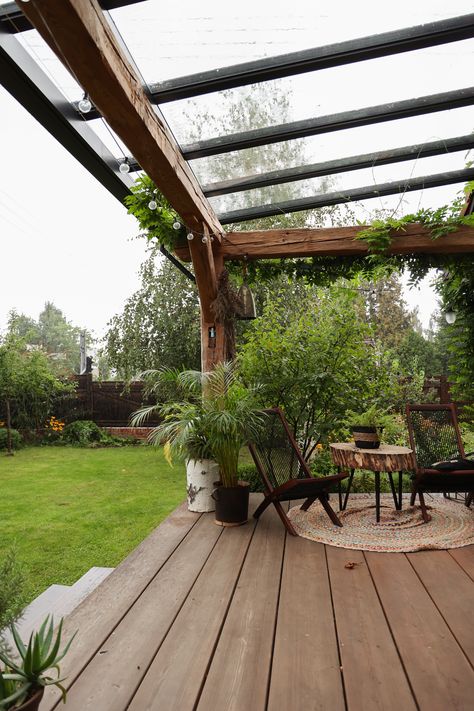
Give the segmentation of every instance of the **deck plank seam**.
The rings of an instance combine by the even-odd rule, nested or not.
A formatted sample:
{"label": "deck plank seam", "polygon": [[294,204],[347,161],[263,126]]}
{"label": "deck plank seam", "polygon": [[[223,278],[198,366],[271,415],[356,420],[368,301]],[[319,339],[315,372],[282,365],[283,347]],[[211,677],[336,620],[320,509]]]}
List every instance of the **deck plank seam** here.
{"label": "deck plank seam", "polygon": [[[380,605],[389,631],[402,668],[404,673],[417,710],[422,711],[418,701],[401,653],[398,646],[390,623],[387,615],[385,609],[369,564],[366,556],[366,552],[362,551],[365,562]],[[382,555],[393,555],[388,553]],[[403,552],[401,555],[407,556]]]}
{"label": "deck plank seam", "polygon": [[471,575],[464,567],[455,556],[451,554],[451,550],[447,550],[448,554],[450,554],[450,556],[456,563],[467,576],[468,578],[474,582],[474,576]]}
{"label": "deck plank seam", "polygon": [[286,545],[288,534],[286,530],[283,542],[283,547],[280,570],[277,599],[275,609],[275,618],[273,628],[273,632],[270,657],[270,663],[268,673],[267,684],[264,708],[267,711],[268,707],[270,692],[272,678],[274,655],[276,636],[278,624],[280,604],[281,591],[286,550]]}
{"label": "deck plank seam", "polygon": [[[92,661],[99,650],[105,643],[129,613],[131,609],[138,601],[142,597],[144,593],[152,583],[158,574],[183,543],[187,537],[201,519],[203,514],[200,514],[195,520],[164,561],[163,561],[145,586],[127,608],[123,615],[117,620],[113,626],[103,638],[98,646],[96,646],[92,653],[89,653],[80,669],[74,677],[70,684],[64,683],[66,690],[69,691]],[[60,696],[51,708],[51,711],[55,711],[63,702]],[[72,677],[67,677],[66,682]],[[126,561],[126,557],[122,563],[120,565]]]}
{"label": "deck plank seam", "polygon": [[439,614],[445,623],[451,634],[461,651],[463,655],[466,659],[473,670],[474,670],[474,665],[470,658],[467,655],[464,649],[450,625],[428,589],[424,583],[421,577],[412,563],[408,555],[406,557],[409,563],[414,572]]}
{"label": "deck plank seam", "polygon": [[229,601],[224,612],[221,624],[220,624],[218,632],[204,672],[201,684],[197,694],[196,699],[193,705],[193,711],[196,711],[199,705],[203,690],[216,652],[229,611],[234,599],[236,589],[240,579],[244,565],[260,519],[253,519],[252,516],[253,524],[253,530],[247,546],[234,582],[231,593],[229,597]]}
{"label": "deck plank seam", "polygon": [[188,591],[183,597],[181,603],[172,618],[168,627],[149,662],[143,669],[143,673],[140,680],[132,691],[131,695],[124,708],[125,711],[129,708],[137,692],[144,680],[159,651],[169,634],[176,620],[188,598],[192,589],[196,583],[213,552],[218,542],[224,533],[225,529],[223,526],[216,539],[194,579],[190,584]]}
{"label": "deck plank seam", "polygon": [[324,552],[327,572],[331,605],[333,617],[333,622],[336,640],[337,651],[339,663],[339,668],[340,672],[344,703],[346,711],[349,710],[344,676],[344,672],[341,653],[341,648],[336,615],[333,596],[332,584],[330,570],[327,553],[327,547],[324,543]]}

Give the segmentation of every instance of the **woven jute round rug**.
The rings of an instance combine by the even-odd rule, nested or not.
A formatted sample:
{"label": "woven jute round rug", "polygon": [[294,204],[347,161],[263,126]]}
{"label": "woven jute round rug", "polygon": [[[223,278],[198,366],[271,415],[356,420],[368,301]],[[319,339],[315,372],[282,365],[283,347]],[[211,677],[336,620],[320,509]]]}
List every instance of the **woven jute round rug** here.
{"label": "woven jute round rug", "polygon": [[437,496],[432,498],[424,495],[432,520],[424,524],[419,506],[409,506],[409,496],[403,497],[403,507],[401,511],[395,510],[392,495],[381,495],[381,519],[378,524],[375,519],[375,494],[364,494],[349,498],[347,510],[337,513],[344,527],[335,527],[317,501],[306,512],[297,507],[291,508],[288,514],[299,536],[330,545],[351,549],[384,552],[410,552],[424,550],[457,548],[474,543],[474,508],[469,509],[459,502],[451,501]]}

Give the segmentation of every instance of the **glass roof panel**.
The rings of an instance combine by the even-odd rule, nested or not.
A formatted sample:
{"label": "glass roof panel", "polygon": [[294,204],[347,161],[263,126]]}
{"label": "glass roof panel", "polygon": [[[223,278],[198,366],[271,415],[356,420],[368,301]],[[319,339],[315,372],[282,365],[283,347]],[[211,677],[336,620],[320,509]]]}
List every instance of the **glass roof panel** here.
{"label": "glass roof panel", "polygon": [[253,60],[380,33],[472,12],[472,0],[467,0],[400,0],[391,8],[379,0],[339,0],[337,5],[327,0],[294,0],[291,4],[270,0],[242,0],[238,3],[226,3],[221,0],[181,0],[173,3],[160,3],[144,2],[112,10],[111,14],[122,36],[147,82],[156,82],[188,74]]}
{"label": "glass roof panel", "polygon": [[[402,195],[398,194],[361,200],[349,203],[315,209],[297,213],[284,214],[286,227],[302,227],[355,225],[357,221],[363,224],[368,224],[374,220],[383,216],[388,217],[397,217],[415,212],[422,208],[429,208],[436,209],[443,205],[450,203],[460,195],[463,186],[459,184],[409,192]],[[251,221],[236,222],[237,229],[241,230],[252,229]],[[265,218],[270,221],[278,221],[278,216]],[[223,227],[227,231],[234,229],[228,224]],[[214,199],[210,199],[215,209]],[[291,217],[291,223],[287,221]]]}
{"label": "glass roof panel", "polygon": [[196,175],[202,184],[242,177],[259,173],[316,163],[412,145],[416,145],[471,134],[474,127],[473,107],[463,108],[350,129],[248,149],[223,155],[213,156],[191,161],[190,163]]}
{"label": "glass roof panel", "polygon": [[[216,136],[335,114],[469,87],[472,83],[466,69],[474,53],[474,39],[441,46],[280,79],[248,87],[242,87],[175,102],[163,104],[160,108],[180,143],[206,140]],[[474,108],[472,114],[474,127]]]}
{"label": "glass roof panel", "polygon": [[[323,193],[334,193],[343,196],[353,189],[393,182],[403,183],[414,178],[463,169],[466,161],[466,151],[437,156],[394,164],[363,169],[344,173],[277,185],[211,198],[212,205],[217,212],[221,212],[254,206],[267,205],[277,202],[308,197]],[[381,204],[386,199],[382,197]],[[459,185],[454,191],[459,190]],[[407,193],[407,199],[411,199]]]}

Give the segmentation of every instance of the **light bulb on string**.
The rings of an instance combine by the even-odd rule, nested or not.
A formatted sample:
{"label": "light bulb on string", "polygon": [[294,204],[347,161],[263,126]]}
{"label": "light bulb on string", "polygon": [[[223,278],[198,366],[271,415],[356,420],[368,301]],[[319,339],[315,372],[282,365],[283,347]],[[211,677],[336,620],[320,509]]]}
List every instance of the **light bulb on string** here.
{"label": "light bulb on string", "polygon": [[203,236],[202,239],[202,243],[205,244],[209,241],[208,240],[207,236]]}
{"label": "light bulb on string", "polygon": [[193,232],[192,234],[191,232],[187,234],[187,239],[188,241],[192,241],[194,238]]}
{"label": "light bulb on string", "polygon": [[181,228],[181,223],[177,221],[175,221],[172,226],[175,231],[179,231]]}
{"label": "light bulb on string", "polygon": [[87,93],[85,93],[82,99],[78,102],[78,107],[81,113],[86,113],[90,112],[92,108],[92,104]]}
{"label": "light bulb on string", "polygon": [[451,309],[448,309],[445,313],[445,319],[448,324],[451,325],[455,323],[457,316],[456,312]]}
{"label": "light bulb on string", "polygon": [[122,174],[126,174],[129,173],[130,169],[130,164],[129,166],[128,158],[125,158],[123,162],[120,163],[119,170]]}
{"label": "light bulb on string", "polygon": [[156,210],[157,206],[157,202],[153,199],[151,200],[150,200],[148,204],[148,208],[151,210]]}

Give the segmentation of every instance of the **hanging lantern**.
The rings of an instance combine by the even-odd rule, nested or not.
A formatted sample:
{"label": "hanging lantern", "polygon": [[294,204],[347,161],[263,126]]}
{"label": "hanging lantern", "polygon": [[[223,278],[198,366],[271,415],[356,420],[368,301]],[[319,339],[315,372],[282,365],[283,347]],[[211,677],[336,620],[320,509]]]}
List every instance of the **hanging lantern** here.
{"label": "hanging lantern", "polygon": [[246,282],[247,270],[247,264],[244,260],[243,277],[243,282],[238,291],[238,296],[241,303],[241,310],[236,314],[236,318],[240,320],[252,320],[257,318],[255,302],[253,294],[250,288]]}

